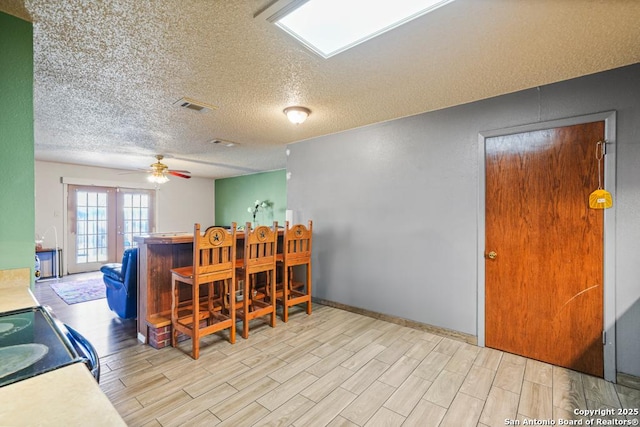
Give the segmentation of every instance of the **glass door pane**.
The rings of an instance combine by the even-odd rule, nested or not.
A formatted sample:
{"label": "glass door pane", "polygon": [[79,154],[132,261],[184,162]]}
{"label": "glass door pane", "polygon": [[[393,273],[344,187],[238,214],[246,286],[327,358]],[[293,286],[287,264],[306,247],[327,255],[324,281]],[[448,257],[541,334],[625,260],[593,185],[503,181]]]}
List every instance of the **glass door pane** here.
{"label": "glass door pane", "polygon": [[69,273],[74,273],[98,270],[102,264],[116,261],[115,235],[115,214],[116,202],[114,189],[105,187],[83,186],[70,185],[68,196],[69,235],[68,268]]}
{"label": "glass door pane", "polygon": [[155,227],[155,213],[153,207],[155,206],[154,199],[155,192],[151,190],[123,189],[119,189],[118,204],[118,217],[117,221],[118,233],[118,252],[122,253],[124,250],[135,246],[134,237],[152,232]]}
{"label": "glass door pane", "polygon": [[68,258],[68,273],[96,271],[105,263],[120,263],[124,250],[135,246],[134,237],[155,231],[155,191],[151,190],[88,186],[68,185],[68,192]]}

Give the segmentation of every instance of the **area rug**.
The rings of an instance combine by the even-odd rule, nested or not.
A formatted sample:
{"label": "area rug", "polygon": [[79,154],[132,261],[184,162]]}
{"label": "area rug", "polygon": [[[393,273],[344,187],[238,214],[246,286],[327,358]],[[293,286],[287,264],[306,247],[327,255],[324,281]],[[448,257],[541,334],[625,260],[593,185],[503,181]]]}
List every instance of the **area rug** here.
{"label": "area rug", "polygon": [[78,281],[60,282],[51,283],[50,286],[56,293],[61,298],[69,305],[104,298],[106,297],[106,292],[105,285],[102,278],[96,278],[94,279]]}

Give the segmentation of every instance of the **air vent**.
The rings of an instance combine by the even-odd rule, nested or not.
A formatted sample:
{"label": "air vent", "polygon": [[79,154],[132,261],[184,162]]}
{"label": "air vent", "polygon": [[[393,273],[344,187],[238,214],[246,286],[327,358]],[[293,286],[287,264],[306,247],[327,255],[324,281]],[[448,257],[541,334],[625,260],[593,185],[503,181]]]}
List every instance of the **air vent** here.
{"label": "air vent", "polygon": [[205,112],[210,110],[217,109],[217,107],[212,105],[189,98],[184,97],[174,103],[176,105],[182,108],[193,110],[199,112]]}
{"label": "air vent", "polygon": [[226,140],[218,139],[213,139],[208,142],[215,145],[219,145],[227,147],[232,147],[238,145],[236,142]]}

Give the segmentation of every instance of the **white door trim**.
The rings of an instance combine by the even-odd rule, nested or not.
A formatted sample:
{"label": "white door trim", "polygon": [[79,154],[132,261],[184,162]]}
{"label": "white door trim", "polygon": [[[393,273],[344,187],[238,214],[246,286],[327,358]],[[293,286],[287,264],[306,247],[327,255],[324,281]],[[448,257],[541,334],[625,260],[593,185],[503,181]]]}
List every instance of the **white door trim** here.
{"label": "white door trim", "polygon": [[616,111],[605,112],[531,124],[508,128],[486,131],[479,133],[478,145],[479,151],[478,159],[479,173],[478,206],[478,224],[477,275],[478,279],[477,318],[477,331],[478,345],[484,347],[485,343],[485,262],[484,258],[485,244],[485,206],[486,188],[485,151],[486,138],[555,128],[599,121],[605,121],[606,154],[605,159],[605,188],[611,193],[614,203],[612,208],[604,210],[604,285],[603,316],[604,322],[603,329],[606,333],[606,341],[604,345],[604,377],[606,381],[616,382],[616,338],[615,333],[616,319],[615,290],[616,286],[615,275],[615,220],[616,198]]}

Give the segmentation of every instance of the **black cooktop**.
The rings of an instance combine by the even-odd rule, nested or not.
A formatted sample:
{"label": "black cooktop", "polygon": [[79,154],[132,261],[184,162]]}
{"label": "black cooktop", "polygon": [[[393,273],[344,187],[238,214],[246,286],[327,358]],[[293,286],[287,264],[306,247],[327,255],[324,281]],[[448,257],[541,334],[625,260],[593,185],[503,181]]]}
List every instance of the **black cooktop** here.
{"label": "black cooktop", "polygon": [[85,361],[78,354],[56,324],[56,322],[45,308],[39,306],[7,312],[0,313],[0,387],[71,364]]}

